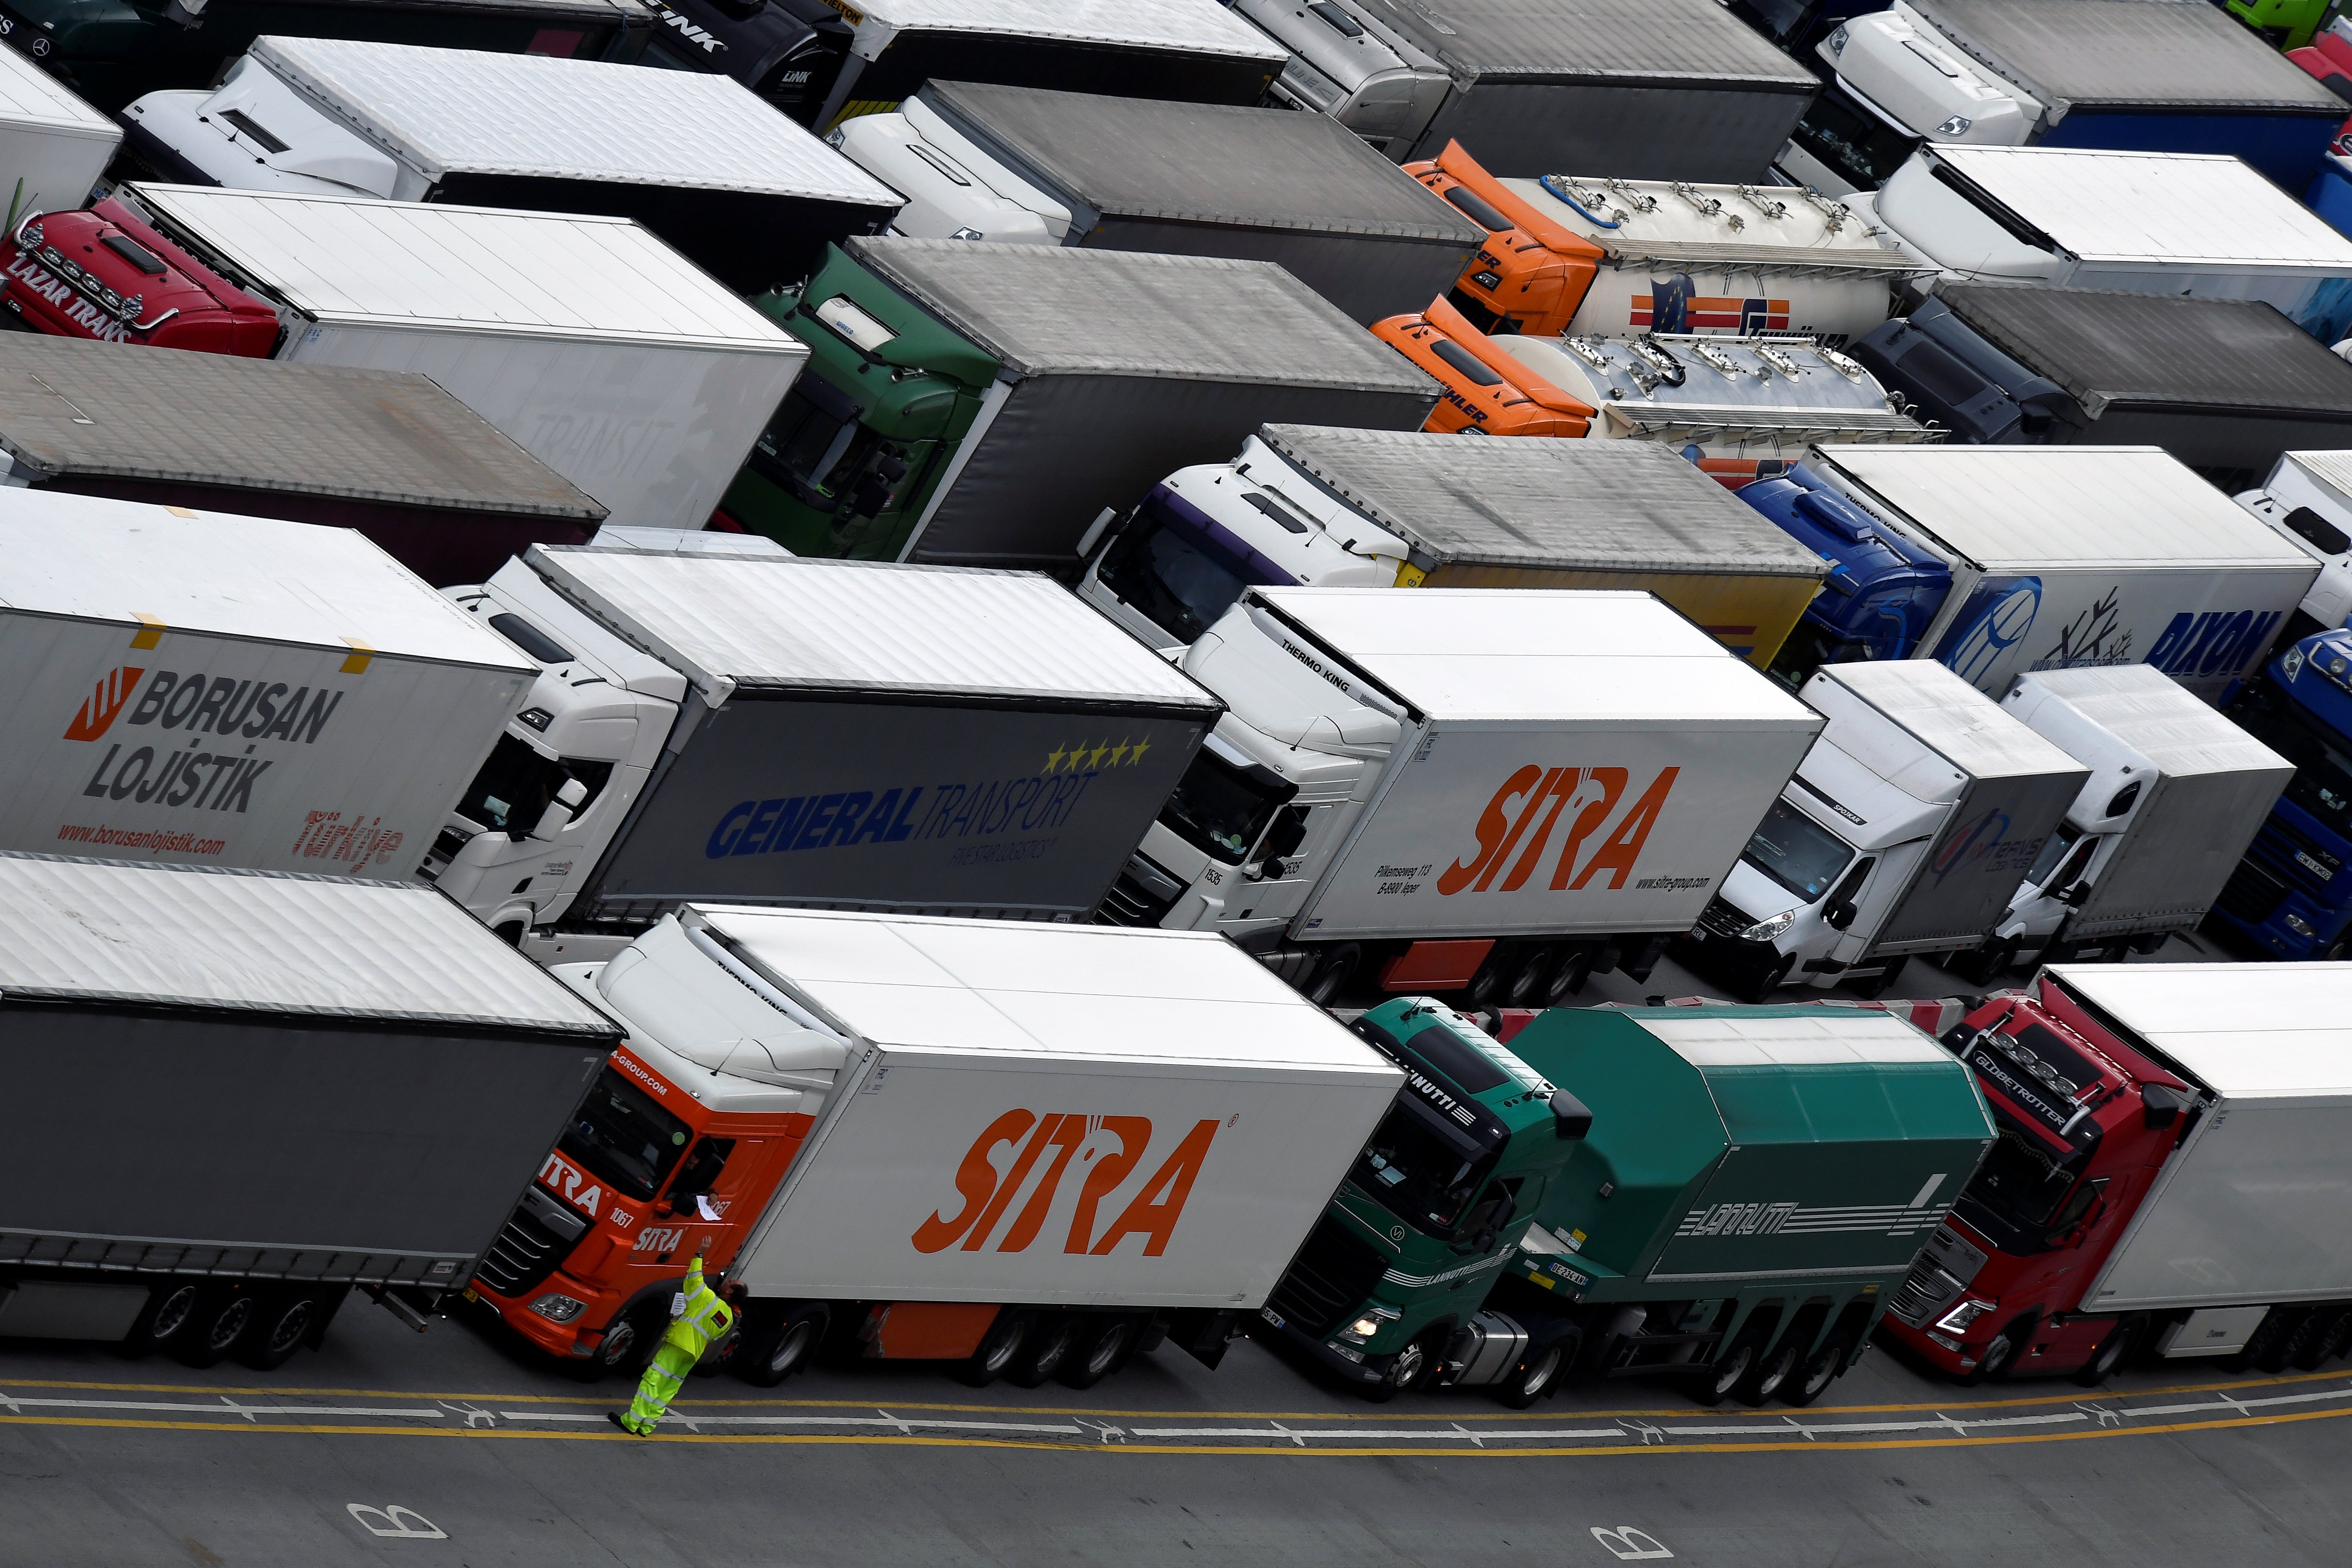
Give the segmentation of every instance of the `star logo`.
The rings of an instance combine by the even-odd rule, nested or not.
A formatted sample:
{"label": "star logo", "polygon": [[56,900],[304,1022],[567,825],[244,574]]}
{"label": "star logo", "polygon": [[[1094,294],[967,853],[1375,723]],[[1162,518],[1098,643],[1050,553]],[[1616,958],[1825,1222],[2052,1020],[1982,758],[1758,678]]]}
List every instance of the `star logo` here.
{"label": "star logo", "polygon": [[1067,754],[1065,749],[1058,747],[1049,754],[1043,772],[1048,775],[1055,772],[1063,757]]}
{"label": "star logo", "polygon": [[1149,746],[1148,741],[1143,742],[1138,742],[1133,746],[1129,761],[1133,763],[1139,764]]}
{"label": "star logo", "polygon": [[1110,749],[1107,739],[1104,743],[1094,749],[1089,759],[1088,766],[1093,769],[1099,769],[1102,758]]}
{"label": "star logo", "polygon": [[1110,750],[1110,764],[1115,767],[1119,765],[1130,749],[1130,744],[1123,735],[1121,742]]}

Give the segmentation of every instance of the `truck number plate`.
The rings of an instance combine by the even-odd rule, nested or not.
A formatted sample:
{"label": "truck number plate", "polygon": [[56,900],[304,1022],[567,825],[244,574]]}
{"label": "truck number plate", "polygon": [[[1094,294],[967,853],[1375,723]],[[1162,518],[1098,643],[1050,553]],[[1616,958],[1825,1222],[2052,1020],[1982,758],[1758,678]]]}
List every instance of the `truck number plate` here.
{"label": "truck number plate", "polygon": [[1271,1325],[1278,1329],[1285,1326],[1286,1321],[1283,1317],[1270,1309],[1261,1309],[1261,1317]]}
{"label": "truck number plate", "polygon": [[2327,867],[2313,857],[2300,850],[2295,850],[2294,858],[2311,872],[2324,879],[2331,879],[2334,874]]}
{"label": "truck number plate", "polygon": [[480,1299],[478,1292],[475,1288],[469,1285],[462,1292],[463,1299],[468,1302],[478,1302]]}

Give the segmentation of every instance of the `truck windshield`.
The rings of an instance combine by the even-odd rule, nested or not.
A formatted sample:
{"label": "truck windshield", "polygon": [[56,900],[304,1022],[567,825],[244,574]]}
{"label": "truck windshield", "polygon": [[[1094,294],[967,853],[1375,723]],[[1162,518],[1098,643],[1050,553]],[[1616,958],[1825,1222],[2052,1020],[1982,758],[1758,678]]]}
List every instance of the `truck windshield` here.
{"label": "truck windshield", "polygon": [[2052,1159],[2013,1128],[2005,1127],[1963,1194],[1964,1201],[1990,1211],[2015,1230],[2032,1231],[2045,1228],[2075,1182],[2075,1173]]}
{"label": "truck windshield", "polygon": [[1136,608],[1175,638],[1191,644],[1230,609],[1248,584],[1287,583],[1286,577],[1255,569],[1218,542],[1155,491],[1139,509],[1138,514],[1106,554],[1099,574],[1104,584],[1123,601]]}
{"label": "truck windshield", "polygon": [[1161,821],[1185,841],[1227,865],[1241,865],[1280,808],[1297,794],[1296,786],[1255,778],[1205,747],[1198,753],[1176,786],[1161,814]]}
{"label": "truck windshield", "polygon": [[2297,769],[2283,797],[2305,810],[2340,837],[2352,838],[2352,759],[2344,738],[2331,734],[2299,705],[2286,697],[2265,673],[2231,713],[2252,736],[2285,757]]}
{"label": "truck windshield", "polygon": [[2025,884],[2039,888],[2045,886],[2065,851],[2080,839],[2081,830],[2063,823],[2053,832],[2023,879]]}
{"label": "truck windshield", "polygon": [[[798,384],[785,395],[773,419],[754,443],[749,464],[755,473],[785,489],[804,504],[828,510],[835,509],[845,489],[859,472],[877,437],[857,420],[856,406],[828,385],[818,391]],[[838,406],[821,406],[818,398]]]}
{"label": "truck windshield", "polygon": [[557,1144],[560,1151],[621,1194],[649,1203],[682,1154],[692,1135],[688,1124],[669,1113],[611,1068],[604,1070]]}
{"label": "truck windshield", "polygon": [[478,773],[455,805],[457,814],[490,831],[502,831],[518,839],[529,834],[570,773],[561,763],[545,758],[510,734],[501,734]]}
{"label": "truck windshield", "polygon": [[1776,800],[1751,838],[1742,860],[1809,904],[1818,901],[1853,857],[1853,848],[1783,800]]}
{"label": "truck windshield", "polygon": [[1412,1227],[1433,1237],[1450,1237],[1501,1153],[1500,1144],[1473,1153],[1430,1124],[1435,1114],[1416,1099],[1400,1099],[1378,1128],[1350,1173],[1352,1183]]}
{"label": "truck windshield", "polygon": [[1791,132],[1794,142],[1835,174],[1871,192],[1883,185],[1922,143],[1923,138],[1893,127],[1858,105],[1834,86],[1824,90]]}

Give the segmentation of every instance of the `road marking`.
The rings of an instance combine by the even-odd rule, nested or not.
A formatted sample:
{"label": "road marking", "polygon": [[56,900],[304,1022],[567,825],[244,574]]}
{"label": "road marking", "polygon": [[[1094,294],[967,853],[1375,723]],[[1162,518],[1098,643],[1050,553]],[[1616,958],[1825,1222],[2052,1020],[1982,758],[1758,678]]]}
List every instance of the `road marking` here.
{"label": "road marking", "polygon": [[1671,1559],[1675,1554],[1654,1537],[1631,1525],[1620,1525],[1614,1528],[1591,1527],[1592,1537],[1620,1561]]}
{"label": "road marking", "polygon": [[[402,1505],[393,1504],[382,1508],[362,1503],[346,1504],[347,1510],[355,1521],[373,1534],[380,1538],[423,1540],[446,1540],[448,1534],[415,1511]],[[368,1514],[385,1521],[382,1527],[370,1521]]]}

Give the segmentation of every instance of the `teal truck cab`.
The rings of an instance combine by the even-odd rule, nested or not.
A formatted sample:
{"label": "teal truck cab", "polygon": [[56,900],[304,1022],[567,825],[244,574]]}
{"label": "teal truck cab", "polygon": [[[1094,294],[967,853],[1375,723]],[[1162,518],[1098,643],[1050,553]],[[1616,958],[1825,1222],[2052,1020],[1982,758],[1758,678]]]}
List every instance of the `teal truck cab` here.
{"label": "teal truck cab", "polygon": [[1505,1405],[1523,1408],[1573,1376],[1670,1376],[1701,1402],[1811,1404],[1858,1358],[1895,1287],[1992,1143],[1994,1130],[1971,1075],[1930,1038],[1889,1013],[1815,1006],[1550,1009],[1502,1045],[1436,1003],[1405,998],[1370,1011],[1355,1031],[1407,1071],[1409,1083],[1261,1314],[1276,1331],[1378,1401],[1417,1385],[1489,1386]]}

